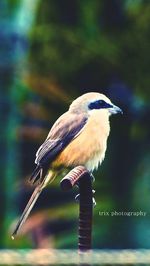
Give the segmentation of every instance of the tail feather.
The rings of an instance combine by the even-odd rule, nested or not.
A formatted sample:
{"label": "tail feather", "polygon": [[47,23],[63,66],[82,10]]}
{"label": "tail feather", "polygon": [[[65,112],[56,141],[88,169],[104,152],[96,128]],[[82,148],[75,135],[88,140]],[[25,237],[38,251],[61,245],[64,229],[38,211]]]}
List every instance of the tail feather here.
{"label": "tail feather", "polygon": [[29,215],[38,198],[42,191],[44,187],[40,185],[36,187],[32,195],[31,196],[31,197],[26,206],[17,224],[12,234],[12,239],[14,239],[20,229],[25,222]]}
{"label": "tail feather", "polygon": [[[12,234],[12,238],[13,240],[27,219],[30,213],[36,202],[42,191],[49,183],[53,181],[56,175],[56,173],[52,171],[49,171],[48,175],[47,175],[43,178],[44,179],[39,181],[41,182],[37,185],[30,198],[21,216]],[[40,168],[41,173],[42,175],[42,168]]]}
{"label": "tail feather", "polygon": [[38,165],[37,165],[29,179],[29,183],[30,182],[33,184],[35,184],[38,179],[38,177],[41,172],[42,168]]}

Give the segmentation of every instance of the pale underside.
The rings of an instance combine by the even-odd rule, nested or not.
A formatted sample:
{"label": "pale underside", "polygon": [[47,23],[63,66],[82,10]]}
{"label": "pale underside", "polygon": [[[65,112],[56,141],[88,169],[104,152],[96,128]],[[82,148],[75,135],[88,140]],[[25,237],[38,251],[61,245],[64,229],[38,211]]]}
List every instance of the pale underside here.
{"label": "pale underside", "polygon": [[107,146],[107,139],[109,134],[110,128],[108,118],[108,116],[106,112],[102,110],[101,114],[97,111],[93,111],[93,113],[91,117],[89,117],[88,121],[80,134],[75,138],[69,144],[60,154],[52,164],[51,166],[54,167],[64,166],[65,167],[71,167],[80,165],[84,165],[89,171],[92,171],[98,167],[98,166],[103,160],[104,159]]}

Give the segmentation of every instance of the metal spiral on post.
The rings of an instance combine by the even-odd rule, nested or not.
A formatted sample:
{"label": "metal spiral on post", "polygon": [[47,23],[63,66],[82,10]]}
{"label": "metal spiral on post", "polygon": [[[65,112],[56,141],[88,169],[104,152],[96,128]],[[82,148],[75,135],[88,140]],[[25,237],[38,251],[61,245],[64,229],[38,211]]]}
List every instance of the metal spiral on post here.
{"label": "metal spiral on post", "polygon": [[79,167],[76,167],[67,174],[61,181],[61,188],[65,191],[70,189],[74,186],[78,184],[79,189],[79,193],[76,198],[79,202],[79,219],[78,238],[78,245],[79,251],[86,251],[91,249],[92,247],[92,227],[93,207],[93,200],[92,181],[93,177],[90,174],[86,168],[82,166],[77,166]]}

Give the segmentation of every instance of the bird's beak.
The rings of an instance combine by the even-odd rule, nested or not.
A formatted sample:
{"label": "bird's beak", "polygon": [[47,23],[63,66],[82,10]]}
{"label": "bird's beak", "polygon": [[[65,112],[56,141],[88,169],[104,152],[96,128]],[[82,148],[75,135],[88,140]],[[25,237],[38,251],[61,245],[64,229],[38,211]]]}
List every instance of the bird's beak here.
{"label": "bird's beak", "polygon": [[109,111],[111,114],[115,114],[119,113],[123,114],[123,113],[122,109],[115,105],[113,105],[109,110]]}

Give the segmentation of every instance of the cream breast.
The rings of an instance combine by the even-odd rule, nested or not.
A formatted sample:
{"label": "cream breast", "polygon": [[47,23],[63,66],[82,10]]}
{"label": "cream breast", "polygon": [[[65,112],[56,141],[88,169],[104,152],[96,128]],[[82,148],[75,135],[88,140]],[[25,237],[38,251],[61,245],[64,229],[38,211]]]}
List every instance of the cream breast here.
{"label": "cream breast", "polygon": [[51,166],[55,166],[54,167],[62,165],[66,167],[70,166],[85,165],[89,171],[93,170],[98,167],[99,163],[101,163],[105,156],[105,153],[107,145],[107,139],[109,134],[110,128],[109,124],[108,115],[105,111],[101,110],[101,112],[97,111],[98,110],[93,110],[92,114],[90,115],[87,123],[84,127],[81,133],[75,138],[69,144],[60,154]]}

